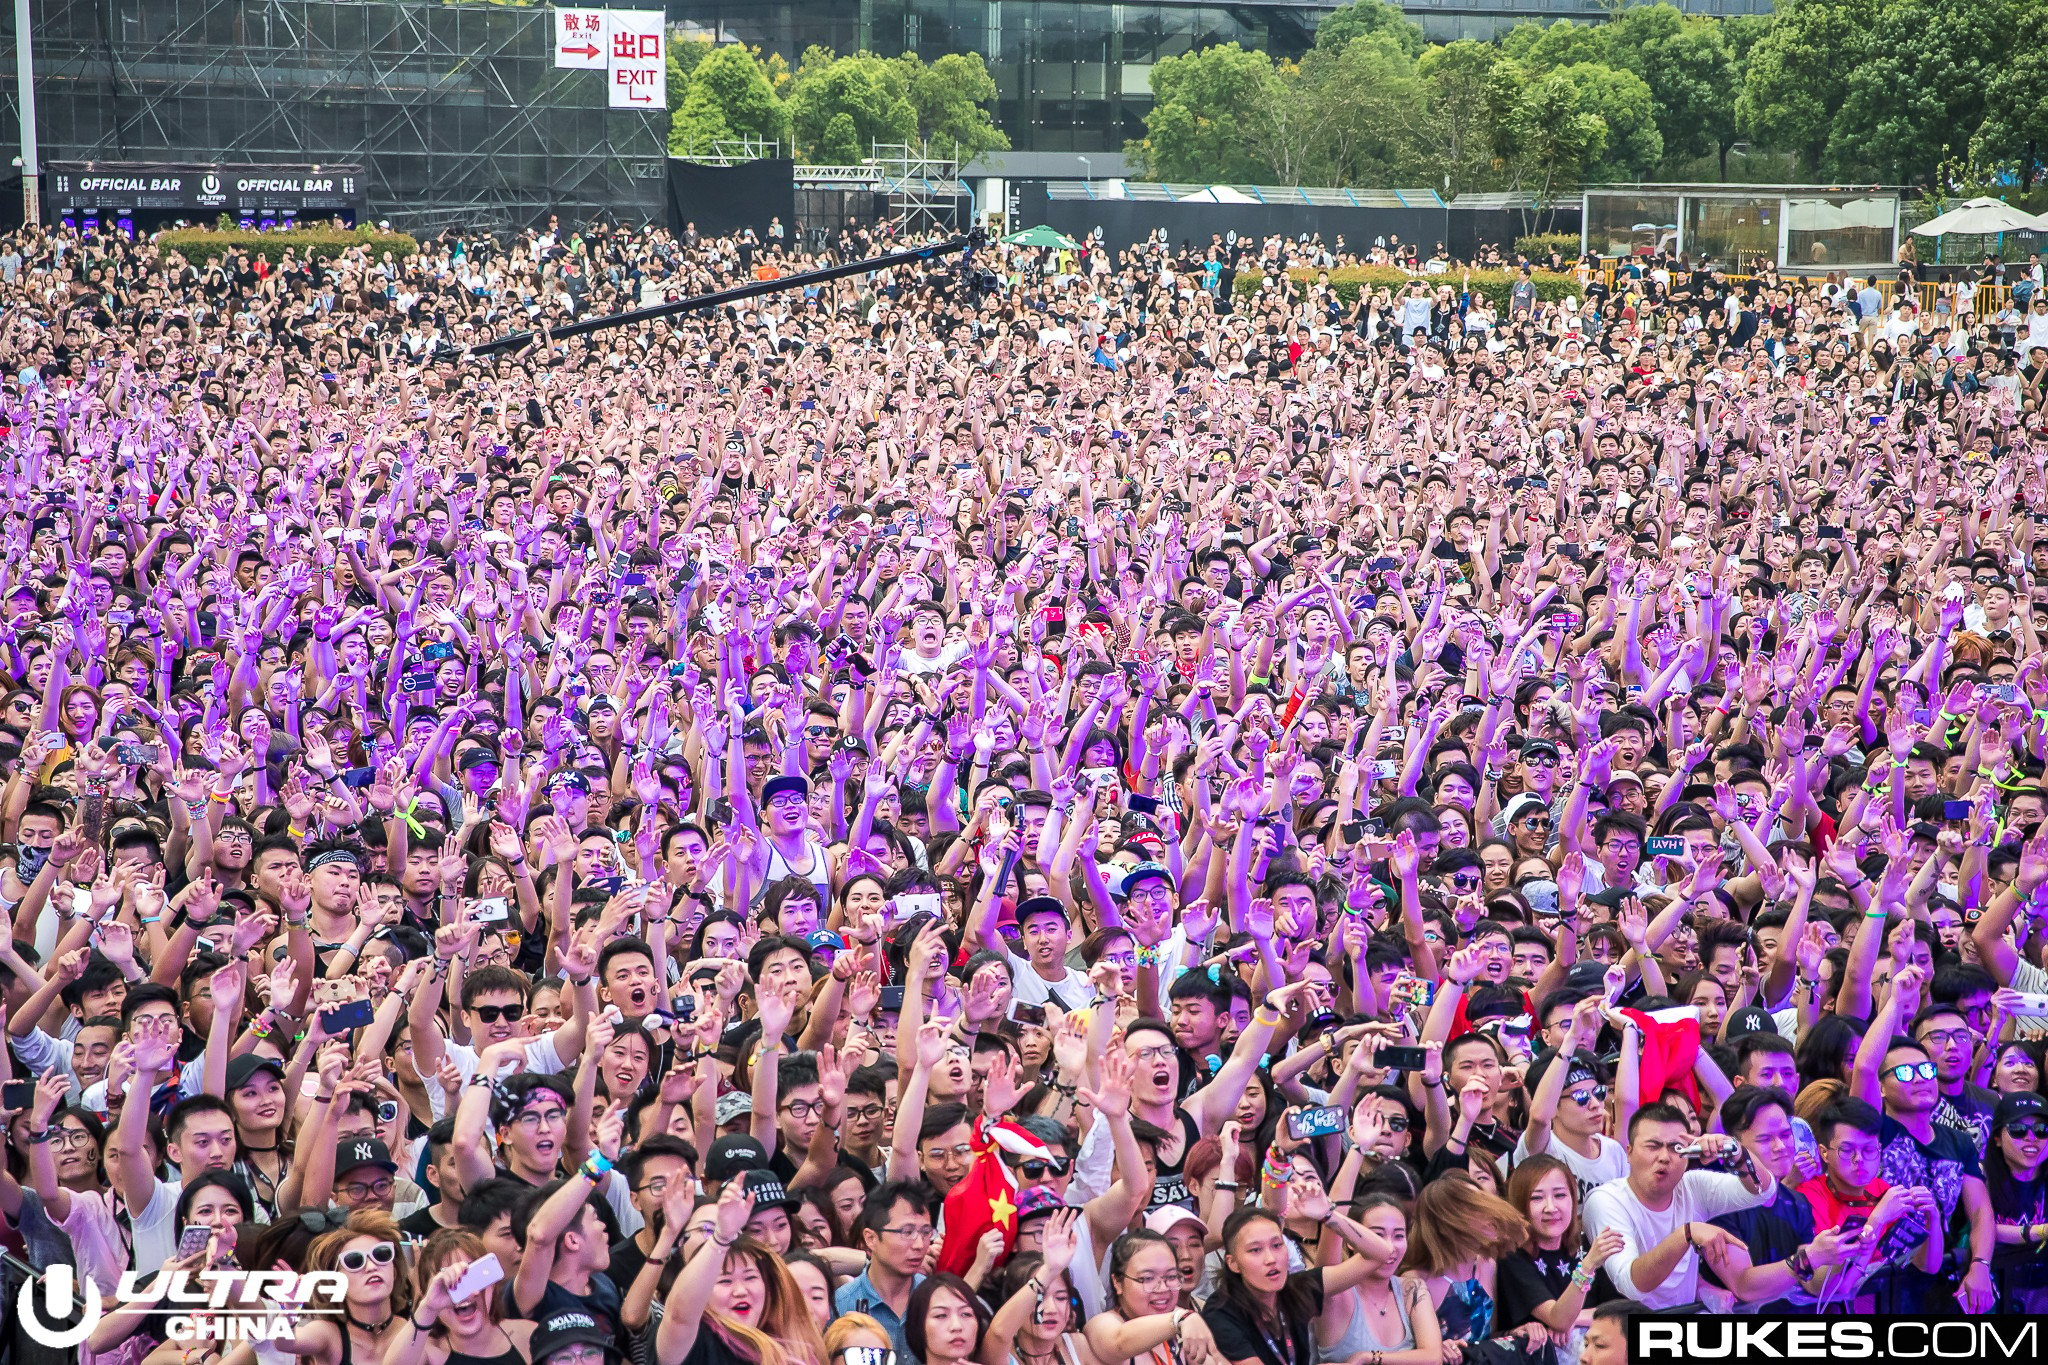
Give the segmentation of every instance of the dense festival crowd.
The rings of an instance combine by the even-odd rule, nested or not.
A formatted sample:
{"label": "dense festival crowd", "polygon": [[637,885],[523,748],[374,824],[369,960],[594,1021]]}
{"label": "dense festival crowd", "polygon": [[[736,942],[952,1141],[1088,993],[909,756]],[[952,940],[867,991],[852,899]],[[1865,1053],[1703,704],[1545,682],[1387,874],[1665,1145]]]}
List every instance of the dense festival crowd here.
{"label": "dense festival crowd", "polygon": [[[1454,269],[1345,298],[1318,241],[985,253],[990,278],[916,266],[565,341],[563,322],[877,249],[866,232],[806,253],[734,238],[554,226],[514,237],[444,235],[411,256],[187,260],[123,236],[25,232],[0,240],[0,540],[0,802],[6,1244],[31,1269],[73,1265],[108,1301],[77,1357],[91,1365],[1011,1365],[1620,1365],[1628,1311],[2044,1311],[2048,903],[2048,594],[2033,555],[2048,520],[2048,297],[1997,320],[1678,260],[1639,260],[1549,303],[1524,278],[1494,301]],[[280,1342],[190,1340],[148,1301],[228,1266],[346,1275],[345,1300],[202,1302],[197,1326],[262,1307],[295,1323]],[[509,356],[469,348],[533,326],[542,341]],[[62,1358],[13,1319],[15,1360]]]}

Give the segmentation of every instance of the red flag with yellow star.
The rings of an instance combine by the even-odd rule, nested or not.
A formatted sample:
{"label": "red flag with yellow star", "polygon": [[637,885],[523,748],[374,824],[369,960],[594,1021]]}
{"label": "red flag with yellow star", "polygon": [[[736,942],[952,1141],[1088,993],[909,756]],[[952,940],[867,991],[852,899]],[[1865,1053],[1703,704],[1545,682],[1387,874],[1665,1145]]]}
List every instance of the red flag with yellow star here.
{"label": "red flag with yellow star", "polygon": [[1003,1232],[1005,1257],[1014,1249],[1017,1229],[1016,1179],[1002,1155],[1050,1159],[1052,1153],[1019,1125],[1006,1121],[977,1125],[973,1141],[978,1151],[967,1174],[945,1197],[942,1215],[944,1238],[937,1270],[961,1275],[973,1264],[980,1239],[992,1228]]}

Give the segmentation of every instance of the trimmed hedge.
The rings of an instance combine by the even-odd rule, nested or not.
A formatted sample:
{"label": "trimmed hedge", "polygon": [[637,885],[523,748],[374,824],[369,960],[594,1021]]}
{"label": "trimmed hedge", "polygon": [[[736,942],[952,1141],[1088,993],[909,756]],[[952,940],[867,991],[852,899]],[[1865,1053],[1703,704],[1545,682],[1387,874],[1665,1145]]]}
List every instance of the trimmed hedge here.
{"label": "trimmed hedge", "polygon": [[[1461,274],[1417,275],[1391,267],[1356,267],[1330,270],[1330,283],[1346,307],[1354,302],[1362,288],[1386,288],[1396,293],[1417,280],[1433,288],[1438,284],[1460,285]],[[1477,270],[1470,273],[1469,284],[1474,293],[1485,296],[1503,316],[1508,310],[1512,288],[1517,276],[1507,271]],[[1581,294],[1579,283],[1570,275],[1536,270],[1531,274],[1540,301],[1553,302]],[[1262,286],[1263,276],[1261,272],[1244,272],[1237,277],[1236,292],[1241,295],[1254,293]],[[1297,284],[1312,284],[1320,271],[1302,268],[1289,272]]]}
{"label": "trimmed hedge", "polygon": [[275,230],[182,228],[162,232],[155,240],[161,250],[178,252],[193,262],[209,262],[225,254],[240,253],[276,262],[289,249],[300,259],[335,257],[357,246],[367,246],[374,256],[388,250],[400,258],[418,252],[418,241],[409,234],[379,231],[373,228],[307,227]]}
{"label": "trimmed hedge", "polygon": [[1581,250],[1581,239],[1578,233],[1540,233],[1518,237],[1514,243],[1514,250],[1533,261],[1547,258],[1553,250],[1566,261],[1577,260]]}

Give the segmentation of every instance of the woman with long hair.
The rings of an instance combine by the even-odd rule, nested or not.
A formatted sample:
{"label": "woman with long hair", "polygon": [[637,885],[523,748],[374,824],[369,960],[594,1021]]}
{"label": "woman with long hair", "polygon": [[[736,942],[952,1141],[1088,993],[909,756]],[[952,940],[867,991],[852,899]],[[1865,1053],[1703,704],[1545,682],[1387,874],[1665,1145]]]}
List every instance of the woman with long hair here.
{"label": "woman with long hair", "polygon": [[1508,1179],[1506,1202],[1526,1220],[1530,1231],[1526,1244],[1497,1262],[1498,1322],[1509,1330],[1535,1320],[1557,1337],[1562,1355],[1590,1323],[1593,1308],[1620,1295],[1601,1267],[1623,1247],[1620,1230],[1608,1227],[1587,1246],[1581,1223],[1578,1181],[1568,1166],[1550,1155],[1535,1155],[1518,1164]]}
{"label": "woman with long hair", "polygon": [[488,1254],[481,1237],[465,1228],[448,1228],[433,1233],[420,1250],[414,1271],[421,1289],[419,1306],[403,1321],[380,1365],[526,1365],[534,1322],[504,1319],[501,1310],[502,1299],[494,1285],[457,1300],[454,1290],[471,1264]]}
{"label": "woman with long hair", "polygon": [[1327,1318],[1322,1324],[1320,1359],[1328,1361],[1363,1359],[1370,1365],[1443,1365],[1441,1330],[1427,1288],[1419,1276],[1398,1273],[1409,1248],[1408,1214],[1402,1200],[1391,1193],[1377,1192],[1364,1196],[1355,1207],[1358,1221],[1386,1244],[1386,1254],[1372,1259],[1367,1273],[1352,1292],[1352,1321],[1337,1325],[1338,1336],[1330,1337]]}
{"label": "woman with long hair", "polygon": [[1263,1208],[1242,1209],[1226,1222],[1221,1233],[1224,1268],[1202,1314],[1222,1358],[1235,1363],[1261,1362],[1265,1365],[1311,1365],[1316,1358],[1314,1326],[1328,1295],[1356,1288],[1391,1251],[1384,1239],[1335,1209],[1320,1186],[1301,1194],[1284,1184],[1291,1211],[1323,1224],[1353,1251],[1340,1263],[1290,1273],[1289,1242],[1281,1218]]}
{"label": "woman with long hair", "polygon": [[[320,1365],[370,1365],[381,1360],[399,1335],[414,1304],[413,1284],[396,1220],[382,1210],[356,1209],[341,1227],[317,1237],[308,1251],[306,1271],[341,1272],[348,1281],[339,1316],[309,1316],[299,1324],[294,1336],[274,1343],[285,1352]],[[243,1365],[232,1358],[227,1365]]]}
{"label": "woman with long hair", "polygon": [[964,1279],[951,1273],[939,1272],[927,1275],[912,1292],[904,1317],[905,1336],[912,1356],[925,1365],[963,1365],[981,1359],[990,1317],[984,1304]]}
{"label": "woman with long hair", "polygon": [[[1403,1270],[1422,1276],[1447,1342],[1478,1343],[1496,1335],[1497,1259],[1518,1250],[1528,1241],[1529,1226],[1510,1204],[1484,1191],[1463,1172],[1449,1172],[1424,1186],[1417,1200],[1410,1249]],[[1535,1342],[1544,1334],[1539,1326],[1524,1329],[1525,1339]]]}
{"label": "woman with long hair", "polygon": [[755,1202],[735,1180],[726,1184],[703,1239],[694,1248],[669,1291],[655,1335],[655,1359],[662,1365],[706,1365],[734,1358],[751,1365],[825,1365],[824,1345],[803,1295],[779,1260],[763,1246],[742,1234]]}
{"label": "woman with long hair", "polygon": [[[253,1218],[253,1204],[245,1182],[232,1173],[217,1170],[200,1173],[182,1188],[175,1210],[175,1234],[181,1241],[191,1229],[207,1230],[197,1251],[172,1258],[138,1282],[140,1287],[151,1288],[168,1282],[175,1275],[233,1266],[239,1230]],[[82,1363],[114,1356],[123,1361],[145,1361],[155,1365],[178,1365],[187,1351],[187,1342],[165,1339],[166,1318],[152,1313],[154,1299],[121,1300],[94,1328],[78,1355]],[[210,1310],[193,1305],[194,1318],[212,1317]]]}
{"label": "woman with long hair", "polygon": [[1991,1268],[1998,1295],[1996,1312],[2037,1315],[2048,1311],[2048,1256],[2042,1249],[2048,1238],[2048,1147],[2048,1105],[2028,1092],[2001,1097],[1993,1117],[1992,1132],[1984,1163],[1984,1179],[1997,1230]]}
{"label": "woman with long hair", "polygon": [[1069,1208],[1055,1211],[1044,1223],[1040,1252],[1015,1254],[1004,1268],[993,1300],[999,1305],[988,1326],[978,1360],[987,1365],[1099,1365],[1081,1331],[1079,1296],[1068,1273],[1077,1251],[1076,1221],[1082,1211]]}
{"label": "woman with long hair", "polygon": [[1107,1365],[1140,1358],[1148,1365],[1178,1365],[1191,1342],[1206,1349],[1214,1345],[1206,1322],[1184,1304],[1184,1293],[1190,1287],[1170,1239],[1157,1232],[1140,1228],[1119,1236],[1110,1248],[1107,1273],[1112,1305],[1086,1322],[1084,1335],[1095,1358]]}

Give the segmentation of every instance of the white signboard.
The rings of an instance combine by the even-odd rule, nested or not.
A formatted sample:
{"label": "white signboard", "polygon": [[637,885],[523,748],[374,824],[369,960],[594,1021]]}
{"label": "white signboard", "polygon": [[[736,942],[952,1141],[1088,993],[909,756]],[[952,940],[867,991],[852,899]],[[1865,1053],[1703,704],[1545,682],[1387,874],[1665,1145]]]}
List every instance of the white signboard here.
{"label": "white signboard", "polygon": [[556,68],[605,70],[608,63],[606,11],[599,9],[579,9],[557,8],[555,12],[555,63]]}
{"label": "white signboard", "polygon": [[661,11],[607,10],[609,105],[614,109],[665,110],[667,105],[666,80],[665,13]]}

